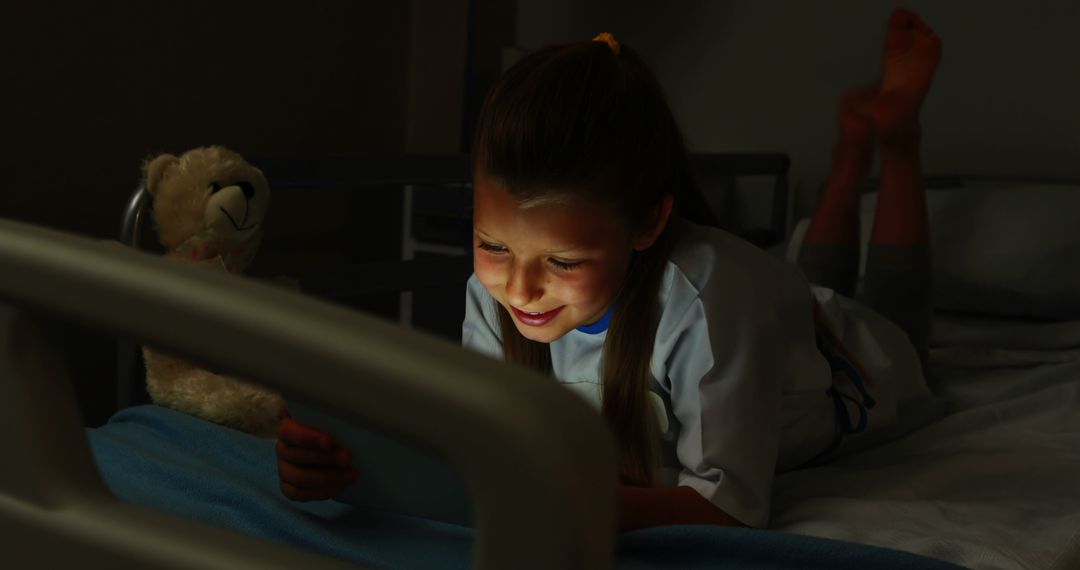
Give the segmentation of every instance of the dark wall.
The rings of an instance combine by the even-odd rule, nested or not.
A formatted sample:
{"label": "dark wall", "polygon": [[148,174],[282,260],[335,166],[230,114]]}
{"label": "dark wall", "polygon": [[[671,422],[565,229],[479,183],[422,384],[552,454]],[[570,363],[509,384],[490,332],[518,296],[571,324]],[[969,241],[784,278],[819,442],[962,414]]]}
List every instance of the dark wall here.
{"label": "dark wall", "polygon": [[[264,1],[108,1],[86,2],[69,0],[0,7],[0,141],[0,217],[12,218],[103,238],[117,238],[122,207],[139,180],[141,164],[150,155],[221,143],[245,155],[295,153],[394,152],[403,150],[409,43],[409,3],[347,0],[300,2]],[[367,199],[343,190],[325,189],[309,196],[276,194],[260,256],[284,267],[296,259],[336,261],[381,258],[397,251],[401,217],[399,195],[390,193]],[[113,410],[116,370],[116,339],[88,327],[71,332],[69,369],[88,425],[100,424]]]}
{"label": "dark wall", "polygon": [[909,0],[870,0],[825,2],[737,0],[691,0],[663,5],[645,0],[517,0],[517,42],[526,48],[585,38],[604,29],[641,51],[656,73],[693,151],[784,151],[791,156],[796,218],[811,214],[830,164],[839,95],[850,87],[870,82],[879,74],[882,39],[888,15],[897,4],[920,13],[944,41],[944,55],[922,113],[924,167],[927,173],[1080,178],[1080,111],[1080,73],[1076,72],[1075,55],[1080,53],[1076,22],[1080,20],[1080,3],[1073,0],[1044,0],[1025,10],[1010,2]]}
{"label": "dark wall", "polygon": [[210,144],[224,144],[243,154],[294,152],[397,151],[402,145],[406,65],[408,6],[405,2],[348,1],[284,2],[132,1],[24,3],[0,10],[0,50],[4,151],[0,156],[0,215],[104,237],[114,237],[122,204],[138,180],[141,161],[151,154]]}

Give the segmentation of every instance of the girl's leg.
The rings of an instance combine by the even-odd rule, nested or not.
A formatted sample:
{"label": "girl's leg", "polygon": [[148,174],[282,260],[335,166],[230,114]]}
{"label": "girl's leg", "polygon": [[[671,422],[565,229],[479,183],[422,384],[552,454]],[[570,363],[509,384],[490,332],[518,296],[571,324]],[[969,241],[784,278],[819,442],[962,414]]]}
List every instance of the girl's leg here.
{"label": "girl's leg", "polygon": [[921,130],[919,124],[919,113],[941,55],[941,41],[917,15],[899,8],[891,16],[885,42],[881,88],[872,105],[871,118],[879,141],[881,160],[881,182],[867,259],[864,293],[867,304],[900,326],[908,335],[925,369],[932,319],[932,285],[929,223],[919,154]]}
{"label": "girl's leg", "polygon": [[874,145],[870,107],[877,92],[877,85],[857,88],[845,94],[840,103],[838,139],[834,147],[831,171],[806,234],[797,260],[810,282],[827,287],[849,297],[854,296],[859,262],[859,192],[873,160]]}

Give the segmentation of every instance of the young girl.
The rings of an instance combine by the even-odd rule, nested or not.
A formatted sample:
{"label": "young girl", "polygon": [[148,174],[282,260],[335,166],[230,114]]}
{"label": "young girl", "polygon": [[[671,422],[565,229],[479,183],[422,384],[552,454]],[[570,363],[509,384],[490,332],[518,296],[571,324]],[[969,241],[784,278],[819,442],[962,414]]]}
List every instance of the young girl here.
{"label": "young girl", "polygon": [[[773,473],[822,459],[850,435],[893,422],[897,401],[924,389],[918,355],[924,355],[928,331],[928,234],[918,158],[918,113],[940,55],[940,41],[917,16],[899,9],[889,19],[880,84],[852,92],[843,101],[833,171],[806,237],[801,261],[809,278],[830,288],[810,286],[798,268],[716,228],[691,174],[682,138],[658,85],[637,54],[605,33],[592,41],[544,49],[525,57],[492,87],[478,119],[473,158],[475,199],[475,275],[468,281],[463,343],[469,348],[546,372],[594,404],[606,417],[616,437],[621,478],[620,527],[626,529],[665,524],[767,525]],[[285,417],[279,429],[279,469],[284,495],[299,500],[330,498],[358,477],[347,453],[325,435]],[[882,180],[865,285],[867,301],[902,328],[852,300],[858,255],[858,189],[872,162],[875,141],[881,150]]]}

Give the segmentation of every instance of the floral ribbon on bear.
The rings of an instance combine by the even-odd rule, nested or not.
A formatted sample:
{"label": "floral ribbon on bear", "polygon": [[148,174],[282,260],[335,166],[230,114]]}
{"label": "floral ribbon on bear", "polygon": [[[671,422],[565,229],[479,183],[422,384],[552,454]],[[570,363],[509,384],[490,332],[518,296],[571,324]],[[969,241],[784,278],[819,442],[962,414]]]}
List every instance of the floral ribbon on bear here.
{"label": "floral ribbon on bear", "polygon": [[243,271],[251,262],[257,250],[262,235],[261,228],[255,231],[242,241],[225,240],[212,228],[204,228],[180,244],[170,256],[197,264],[206,266],[232,273]]}

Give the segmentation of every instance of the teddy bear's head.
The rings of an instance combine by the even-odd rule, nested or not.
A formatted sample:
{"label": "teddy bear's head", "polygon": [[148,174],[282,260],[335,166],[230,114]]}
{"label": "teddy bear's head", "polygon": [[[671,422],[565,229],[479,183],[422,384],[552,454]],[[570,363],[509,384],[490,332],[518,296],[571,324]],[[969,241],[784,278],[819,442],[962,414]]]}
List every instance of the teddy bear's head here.
{"label": "teddy bear's head", "polygon": [[161,154],[145,164],[145,188],[153,197],[153,212],[160,243],[164,246],[168,255],[198,261],[219,257],[228,271],[242,271],[250,262],[258,245],[270,198],[269,187],[261,171],[249,164],[238,154],[220,146],[210,146],[191,150],[178,157],[170,154]]}

